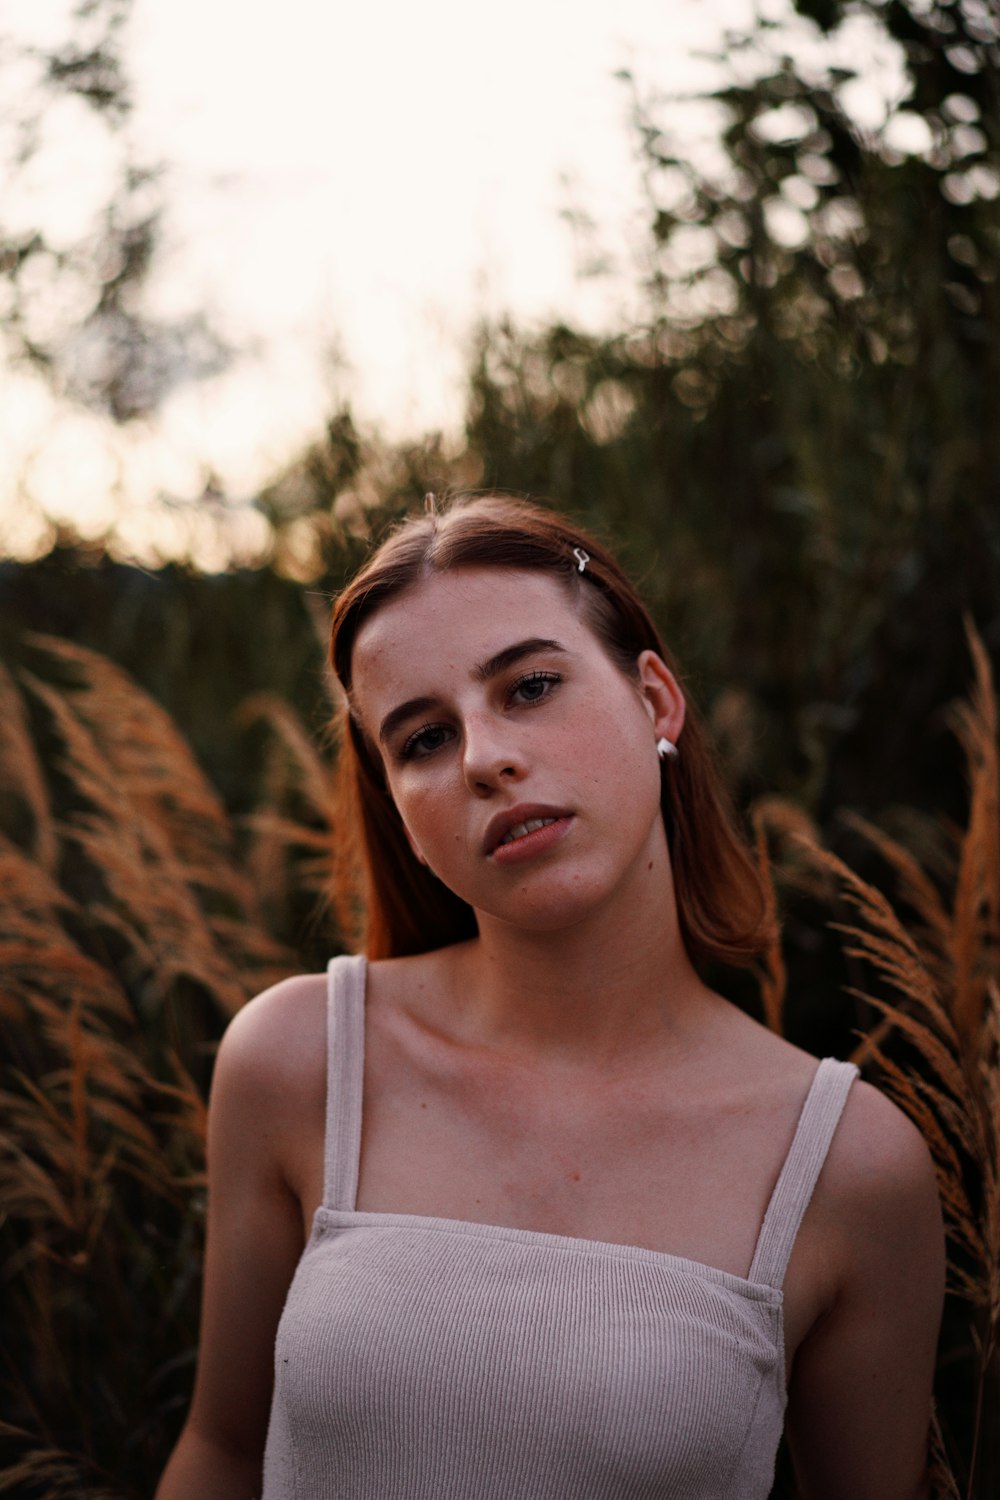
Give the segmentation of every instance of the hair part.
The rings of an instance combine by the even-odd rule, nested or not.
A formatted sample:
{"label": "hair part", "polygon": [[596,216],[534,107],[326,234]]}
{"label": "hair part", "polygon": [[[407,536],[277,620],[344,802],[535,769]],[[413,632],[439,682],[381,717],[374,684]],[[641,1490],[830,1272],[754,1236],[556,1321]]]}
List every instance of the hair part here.
{"label": "hair part", "polygon": [[[559,514],[530,503],[493,494],[456,499],[401,521],[340,594],[333,608],[330,661],[346,695],[338,717],[339,751],[333,812],[334,904],[343,931],[374,959],[428,951],[476,935],[475,911],[415,858],[387,786],[380,756],[352,710],[352,653],[359,629],[385,604],[434,574],[468,566],[541,570],[556,578],[577,600],[590,629],[621,671],[636,678],[640,652],[653,649],[679,677],[675,662],[626,574],[600,541]],[[751,963],[773,940],[773,921],[757,865],[739,827],[699,716],[689,699],[679,755],[661,769],[661,807],[670,852],[681,935],[690,957],[740,965]],[[588,557],[583,569],[573,549],[582,549]]]}

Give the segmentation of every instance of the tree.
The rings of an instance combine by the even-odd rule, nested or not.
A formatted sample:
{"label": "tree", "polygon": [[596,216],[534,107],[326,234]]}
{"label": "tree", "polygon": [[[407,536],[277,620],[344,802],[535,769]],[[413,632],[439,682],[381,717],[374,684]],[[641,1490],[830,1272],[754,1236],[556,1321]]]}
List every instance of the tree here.
{"label": "tree", "polygon": [[[144,309],[143,298],[161,234],[163,210],[161,167],[138,160],[127,132],[134,104],[124,61],[124,40],[133,0],[78,0],[69,15],[65,39],[33,43],[7,38],[2,58],[8,98],[16,100],[19,114],[9,128],[5,144],[7,189],[0,217],[0,292],[5,312],[2,352],[9,364],[38,370],[56,393],[123,422],[149,413],[177,383],[218,370],[229,352],[200,314],[169,323]],[[59,164],[69,139],[87,148],[86,184]],[[77,197],[79,212],[67,214],[67,198]]]}

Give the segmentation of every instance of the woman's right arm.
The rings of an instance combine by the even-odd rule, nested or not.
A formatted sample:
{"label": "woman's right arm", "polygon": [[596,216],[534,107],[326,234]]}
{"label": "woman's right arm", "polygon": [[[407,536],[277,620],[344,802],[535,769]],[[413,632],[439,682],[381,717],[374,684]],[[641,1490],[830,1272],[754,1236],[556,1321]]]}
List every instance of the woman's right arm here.
{"label": "woman's right arm", "polygon": [[274,1340],[287,1290],[303,1247],[302,1204],[289,1185],[288,1163],[303,1135],[303,1120],[316,1110],[316,1052],[322,1059],[322,1007],[314,978],[285,980],[244,1008],[229,1027],[220,1047],[212,1084],[208,1131],[208,1218],[199,1359],[190,1414],[156,1492],[156,1500],[252,1500],[260,1494],[262,1461],[272,1389]]}

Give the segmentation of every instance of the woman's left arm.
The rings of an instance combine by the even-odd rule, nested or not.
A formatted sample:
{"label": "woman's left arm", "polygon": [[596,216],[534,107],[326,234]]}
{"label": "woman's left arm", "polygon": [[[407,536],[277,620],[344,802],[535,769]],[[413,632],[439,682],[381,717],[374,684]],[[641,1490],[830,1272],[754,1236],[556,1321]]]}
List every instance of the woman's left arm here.
{"label": "woman's left arm", "polygon": [[906,1117],[876,1089],[856,1083],[830,1155],[819,1218],[828,1230],[836,1268],[834,1297],[796,1352],[789,1391],[787,1435],[803,1500],[922,1500],[928,1495],[927,1452],[934,1365],[944,1291],[944,1240],[940,1206],[930,1155],[921,1135]]}

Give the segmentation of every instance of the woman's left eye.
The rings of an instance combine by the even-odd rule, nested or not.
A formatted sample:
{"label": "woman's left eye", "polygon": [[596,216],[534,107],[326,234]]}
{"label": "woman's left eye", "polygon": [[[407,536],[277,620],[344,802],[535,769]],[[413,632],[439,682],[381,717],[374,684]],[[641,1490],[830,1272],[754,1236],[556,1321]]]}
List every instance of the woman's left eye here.
{"label": "woman's left eye", "polygon": [[548,697],[561,680],[560,674],[548,672],[537,671],[520,678],[511,686],[509,698],[527,705],[538,703]]}

